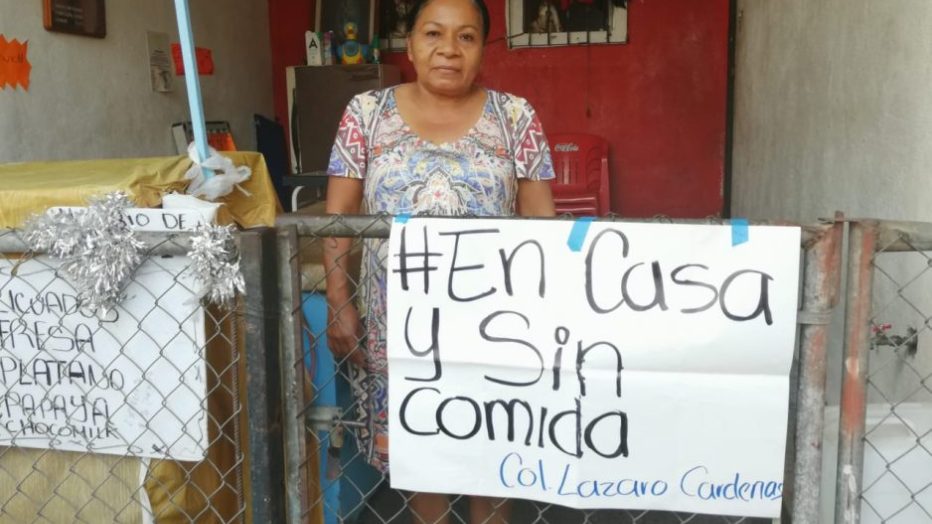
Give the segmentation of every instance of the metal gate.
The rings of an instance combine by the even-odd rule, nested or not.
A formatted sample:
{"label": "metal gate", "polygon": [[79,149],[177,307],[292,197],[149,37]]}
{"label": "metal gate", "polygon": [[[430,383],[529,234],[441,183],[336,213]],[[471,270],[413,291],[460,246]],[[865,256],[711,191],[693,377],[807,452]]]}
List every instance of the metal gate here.
{"label": "metal gate", "polygon": [[[324,344],[327,330],[326,277],[322,262],[324,243],[336,238],[351,238],[352,249],[347,252],[346,267],[357,267],[362,244],[370,239],[387,238],[393,217],[335,216],[320,217],[289,215],[279,218],[279,247],[282,300],[282,367],[285,396],[284,415],[287,509],[289,522],[353,522],[378,524],[410,522],[406,496],[388,487],[387,479],[366,464],[366,459],[356,446],[355,433],[366,430],[357,417],[357,403],[348,386],[356,378],[348,373],[347,367],[334,362]],[[837,301],[842,223],[804,226],[801,253],[805,260],[801,275],[800,344],[794,366],[784,496],[784,516],[796,515],[797,522],[816,522],[810,518],[818,513],[821,464],[822,409],[824,401],[828,320]],[[578,511],[558,506],[518,500],[513,507],[510,522],[570,523],[629,522],[636,523],[751,523],[762,519],[644,511]],[[468,522],[466,502],[462,496],[450,499],[448,516],[451,522]],[[354,272],[353,281],[358,289],[362,283]]]}

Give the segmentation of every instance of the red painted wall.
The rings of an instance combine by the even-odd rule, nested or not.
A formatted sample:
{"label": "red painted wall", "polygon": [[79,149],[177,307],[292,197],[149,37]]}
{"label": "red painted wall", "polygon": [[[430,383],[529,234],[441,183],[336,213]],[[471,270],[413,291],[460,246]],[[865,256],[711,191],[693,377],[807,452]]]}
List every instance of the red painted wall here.
{"label": "red painted wall", "polygon": [[305,43],[305,32],[313,27],[313,19],[316,3],[312,0],[268,0],[269,14],[271,58],[275,112],[277,120],[288,128],[288,113],[285,74],[286,67],[306,64]]}
{"label": "red painted wall", "polygon": [[[725,150],[729,0],[630,0],[628,45],[509,50],[502,40],[487,46],[482,75],[483,85],[526,97],[535,107],[547,132],[587,132],[605,136],[611,145],[612,209],[626,217],[645,217],[661,214],[677,217],[704,217],[721,213]],[[279,54],[285,35],[311,7],[303,6],[286,15],[284,4],[297,6],[301,1],[270,0],[271,21],[276,81],[276,111],[285,122],[283,71],[277,68],[295,56],[292,48],[284,59]],[[505,0],[487,0],[492,17],[491,42],[505,35]],[[385,61],[403,66],[407,80],[413,75],[403,52],[386,55]],[[303,35],[294,46],[302,53]]]}

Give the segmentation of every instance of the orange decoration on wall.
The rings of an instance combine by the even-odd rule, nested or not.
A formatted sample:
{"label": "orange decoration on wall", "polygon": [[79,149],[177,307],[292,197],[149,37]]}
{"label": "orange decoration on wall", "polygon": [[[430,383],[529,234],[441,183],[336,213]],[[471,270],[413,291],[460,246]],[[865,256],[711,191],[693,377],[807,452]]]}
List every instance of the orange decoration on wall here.
{"label": "orange decoration on wall", "polygon": [[0,35],[0,90],[4,89],[9,85],[13,90],[18,85],[28,92],[31,67],[27,57],[28,47],[28,42],[19,43],[16,39],[9,41],[2,35]]}
{"label": "orange decoration on wall", "polygon": [[[196,47],[195,51],[198,73],[201,75],[213,75],[214,71],[214,63],[212,57],[212,51],[207,48]],[[171,49],[177,76],[183,76],[185,73],[184,64],[182,56],[182,50],[179,43],[171,43]]]}

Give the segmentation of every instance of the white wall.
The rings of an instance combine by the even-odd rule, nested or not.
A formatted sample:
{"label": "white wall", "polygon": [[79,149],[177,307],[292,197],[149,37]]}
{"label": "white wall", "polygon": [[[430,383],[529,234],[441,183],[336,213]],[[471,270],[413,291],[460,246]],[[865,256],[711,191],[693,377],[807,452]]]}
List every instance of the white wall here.
{"label": "white wall", "polygon": [[[0,90],[0,162],[175,155],[170,132],[171,123],[190,119],[183,77],[175,77],[175,91],[167,94],[153,92],[150,87],[146,34],[148,30],[168,33],[172,42],[178,41],[174,5],[171,0],[107,0],[107,38],[99,39],[47,32],[43,27],[41,0],[0,0],[0,33],[7,38],[29,41],[28,58],[32,65],[30,90]],[[212,48],[216,74],[200,77],[207,120],[229,120],[239,149],[254,150],[256,141],[251,117],[255,113],[273,115],[273,110],[267,0],[190,0],[196,46]]]}

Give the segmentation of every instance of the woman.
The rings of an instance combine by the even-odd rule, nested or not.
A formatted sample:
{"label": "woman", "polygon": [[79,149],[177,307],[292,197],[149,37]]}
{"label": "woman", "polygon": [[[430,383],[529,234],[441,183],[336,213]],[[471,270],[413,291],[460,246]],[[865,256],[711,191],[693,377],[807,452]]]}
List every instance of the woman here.
{"label": "woman", "polygon": [[[496,216],[514,215],[516,210],[523,216],[554,216],[554,209],[548,181],[555,175],[539,119],[525,100],[475,85],[489,28],[489,14],[482,0],[416,0],[407,15],[407,53],[418,77],[414,82],[356,96],[347,107],[339,127],[328,170],[330,176],[326,209],[330,214],[404,214]],[[327,293],[330,314],[328,331],[329,345],[336,358],[351,360],[366,426],[360,433],[361,444],[373,465],[387,473],[387,370],[385,336],[385,241],[366,242],[362,271],[361,307],[365,308],[365,322],[361,322],[343,264],[351,245],[351,239],[334,239],[326,245]],[[414,513],[423,523],[448,522],[449,505],[445,495],[414,494],[409,502]],[[470,514],[473,522],[507,522],[507,503],[472,496]]]}

